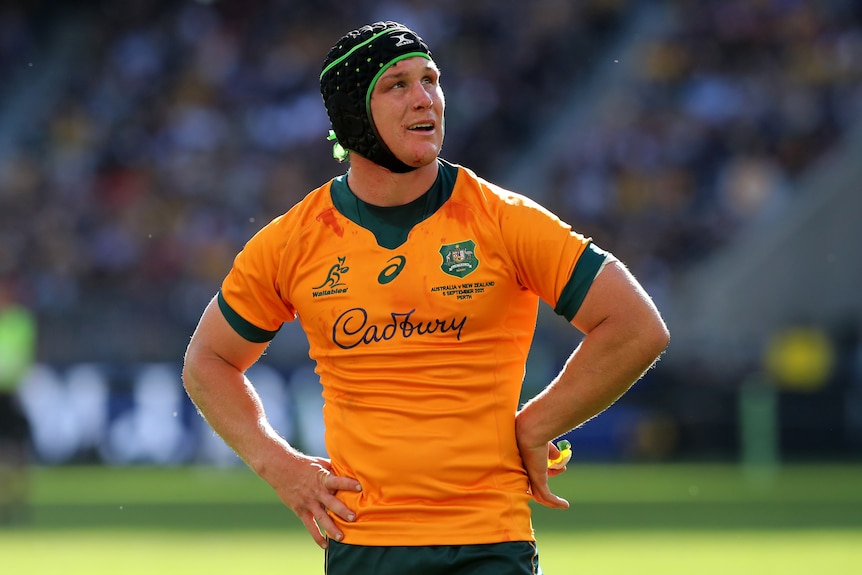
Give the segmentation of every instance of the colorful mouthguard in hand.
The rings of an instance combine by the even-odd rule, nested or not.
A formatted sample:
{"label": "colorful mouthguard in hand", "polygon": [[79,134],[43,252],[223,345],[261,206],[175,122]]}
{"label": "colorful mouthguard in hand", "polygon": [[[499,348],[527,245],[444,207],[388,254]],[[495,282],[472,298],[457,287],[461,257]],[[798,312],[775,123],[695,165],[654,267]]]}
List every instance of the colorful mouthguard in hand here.
{"label": "colorful mouthguard in hand", "polygon": [[571,445],[568,440],[562,440],[557,443],[558,450],[560,450],[560,454],[554,459],[548,459],[548,469],[563,469],[571,459],[572,455]]}

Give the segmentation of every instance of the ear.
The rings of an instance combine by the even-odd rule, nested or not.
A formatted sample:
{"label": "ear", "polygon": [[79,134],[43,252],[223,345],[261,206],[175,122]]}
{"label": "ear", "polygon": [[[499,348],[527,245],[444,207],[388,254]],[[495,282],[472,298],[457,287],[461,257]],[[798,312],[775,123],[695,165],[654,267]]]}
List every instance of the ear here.
{"label": "ear", "polygon": [[351,98],[347,95],[341,92],[337,92],[329,97],[325,103],[331,122],[336,133],[342,139],[361,137],[365,131],[365,125],[363,116],[358,113]]}

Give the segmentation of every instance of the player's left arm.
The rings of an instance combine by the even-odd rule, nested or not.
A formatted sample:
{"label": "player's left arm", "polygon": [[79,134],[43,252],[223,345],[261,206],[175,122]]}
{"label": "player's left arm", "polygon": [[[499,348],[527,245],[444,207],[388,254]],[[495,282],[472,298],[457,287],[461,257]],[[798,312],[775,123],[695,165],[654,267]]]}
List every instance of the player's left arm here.
{"label": "player's left arm", "polygon": [[551,492],[548,485],[549,441],[581,425],[606,409],[627,391],[657,360],[669,343],[669,332],[657,309],[646,292],[624,265],[616,260],[606,265],[594,280],[571,323],[586,335],[576,348],[557,377],[541,392],[522,407],[516,416],[516,433],[520,452],[528,474],[534,499],[543,505],[559,508],[568,507],[568,503]]}

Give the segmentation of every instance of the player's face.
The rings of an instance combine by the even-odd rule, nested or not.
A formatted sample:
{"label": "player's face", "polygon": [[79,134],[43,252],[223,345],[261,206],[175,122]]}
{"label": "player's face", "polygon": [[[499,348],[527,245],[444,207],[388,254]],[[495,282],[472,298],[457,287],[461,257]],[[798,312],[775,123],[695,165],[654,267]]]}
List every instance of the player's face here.
{"label": "player's face", "polygon": [[413,57],[401,61],[391,66],[380,78],[373,89],[370,102],[372,119],[380,137],[398,159],[411,166],[420,167],[433,162],[440,153],[444,134],[444,119],[445,99],[439,83],[440,73],[435,63],[422,57]]}

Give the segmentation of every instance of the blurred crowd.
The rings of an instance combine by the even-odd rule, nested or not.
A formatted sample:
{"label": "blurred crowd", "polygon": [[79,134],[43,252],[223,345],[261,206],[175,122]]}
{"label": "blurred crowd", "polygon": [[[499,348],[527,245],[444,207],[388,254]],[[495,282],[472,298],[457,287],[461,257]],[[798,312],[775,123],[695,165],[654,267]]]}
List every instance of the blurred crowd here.
{"label": "blurred crowd", "polygon": [[795,180],[840,142],[843,135],[862,118],[862,3],[852,0],[675,0],[668,2],[666,31],[642,49],[633,75],[599,104],[585,130],[555,159],[553,205],[559,214],[601,241],[633,267],[658,299],[677,273],[702,260],[747,226],[767,223],[793,192]]}
{"label": "blurred crowd", "polygon": [[[449,130],[443,156],[494,179],[557,113],[562,113],[573,84],[589,77],[592,63],[642,2],[635,0],[440,1],[228,0],[51,3],[9,2],[0,11],[0,74],[22,84],[48,60],[50,41],[63,28],[78,51],[53,92],[52,106],[28,110],[27,131],[0,160],[0,274],[15,276],[29,303],[49,325],[78,327],[42,350],[58,359],[82,339],[97,357],[133,323],[140,328],[137,355],[181,354],[164,330],[167,325],[183,340],[244,242],[265,222],[290,208],[304,194],[345,169],[330,157],[326,136],[329,126],[318,90],[318,75],[325,52],[343,32],[376,19],[400,20],[418,31],[431,45],[447,96]],[[862,111],[862,5],[852,0],[669,0],[667,33],[647,46],[627,89],[603,97],[586,126],[555,159],[549,207],[626,260],[658,295],[675,272],[707,255],[743,226],[767,216],[791,191],[793,179],[834,146]],[[0,107],[11,97],[9,85],[0,91]],[[148,338],[145,326],[158,320]]]}

